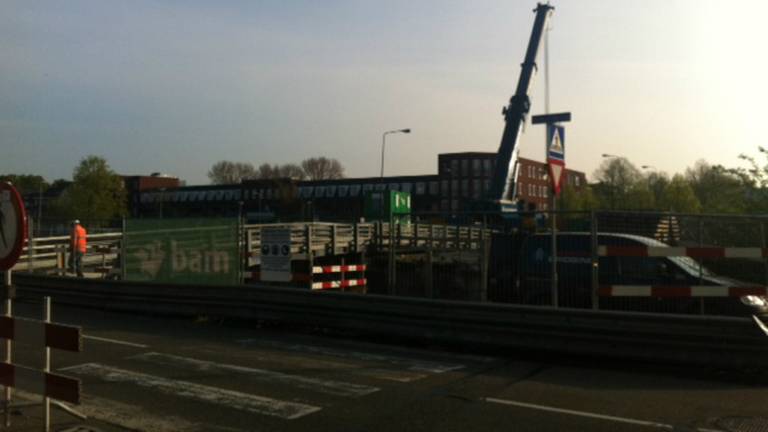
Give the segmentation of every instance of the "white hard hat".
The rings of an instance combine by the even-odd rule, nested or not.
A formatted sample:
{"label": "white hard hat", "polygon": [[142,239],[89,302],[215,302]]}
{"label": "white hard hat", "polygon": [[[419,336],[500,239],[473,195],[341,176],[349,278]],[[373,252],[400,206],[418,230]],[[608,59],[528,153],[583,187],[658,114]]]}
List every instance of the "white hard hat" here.
{"label": "white hard hat", "polygon": [[77,219],[75,219],[71,222],[74,224],[80,224],[80,221]]}

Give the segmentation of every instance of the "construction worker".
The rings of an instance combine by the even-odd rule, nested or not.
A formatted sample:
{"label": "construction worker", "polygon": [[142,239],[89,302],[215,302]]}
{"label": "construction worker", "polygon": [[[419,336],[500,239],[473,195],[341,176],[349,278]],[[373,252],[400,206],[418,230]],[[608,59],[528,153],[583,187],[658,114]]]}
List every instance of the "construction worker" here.
{"label": "construction worker", "polygon": [[82,260],[87,248],[87,233],[84,227],[81,226],[79,220],[75,219],[72,223],[72,229],[70,237],[70,249],[72,266],[78,277],[83,277],[82,264]]}

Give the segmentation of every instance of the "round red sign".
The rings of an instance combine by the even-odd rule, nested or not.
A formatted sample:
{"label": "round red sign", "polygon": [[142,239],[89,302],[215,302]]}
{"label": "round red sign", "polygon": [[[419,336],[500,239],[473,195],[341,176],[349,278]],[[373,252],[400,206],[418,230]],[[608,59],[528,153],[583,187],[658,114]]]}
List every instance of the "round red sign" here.
{"label": "round red sign", "polygon": [[16,264],[24,246],[27,238],[27,222],[25,210],[23,202],[19,193],[10,183],[4,182],[0,182],[0,271],[9,270]]}

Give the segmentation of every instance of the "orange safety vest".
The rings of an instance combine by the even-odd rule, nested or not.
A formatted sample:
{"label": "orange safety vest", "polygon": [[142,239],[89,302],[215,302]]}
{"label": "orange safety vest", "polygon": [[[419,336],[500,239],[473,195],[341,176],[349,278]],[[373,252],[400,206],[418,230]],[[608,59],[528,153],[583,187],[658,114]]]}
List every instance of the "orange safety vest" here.
{"label": "orange safety vest", "polygon": [[71,240],[71,244],[72,248],[82,253],[86,253],[87,243],[87,233],[85,229],[80,225],[76,225],[73,230]]}

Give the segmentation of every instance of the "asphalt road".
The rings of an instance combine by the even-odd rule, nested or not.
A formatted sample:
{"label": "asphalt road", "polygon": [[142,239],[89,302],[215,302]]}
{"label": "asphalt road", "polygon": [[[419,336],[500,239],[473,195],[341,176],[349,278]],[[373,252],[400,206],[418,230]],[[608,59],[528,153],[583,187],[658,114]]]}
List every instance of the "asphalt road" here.
{"label": "asphalt road", "polygon": [[[694,431],[768,431],[768,378],[764,373],[724,371],[626,363],[583,358],[556,358],[526,353],[453,353],[433,347],[397,347],[314,330],[261,327],[255,323],[220,323],[126,315],[54,306],[53,321],[84,326],[85,351],[79,354],[52,352],[54,371],[82,379],[84,393],[83,404],[77,408],[90,417],[84,422],[56,410],[54,417],[55,430],[83,427],[104,431],[348,431],[640,431],[667,430]],[[25,407],[14,411],[12,430],[40,430],[40,407]],[[18,344],[15,354],[16,363],[38,366],[43,362],[40,353]],[[16,314],[36,318],[42,313],[39,306],[16,304]],[[16,400],[29,401],[33,396],[21,392]]]}

